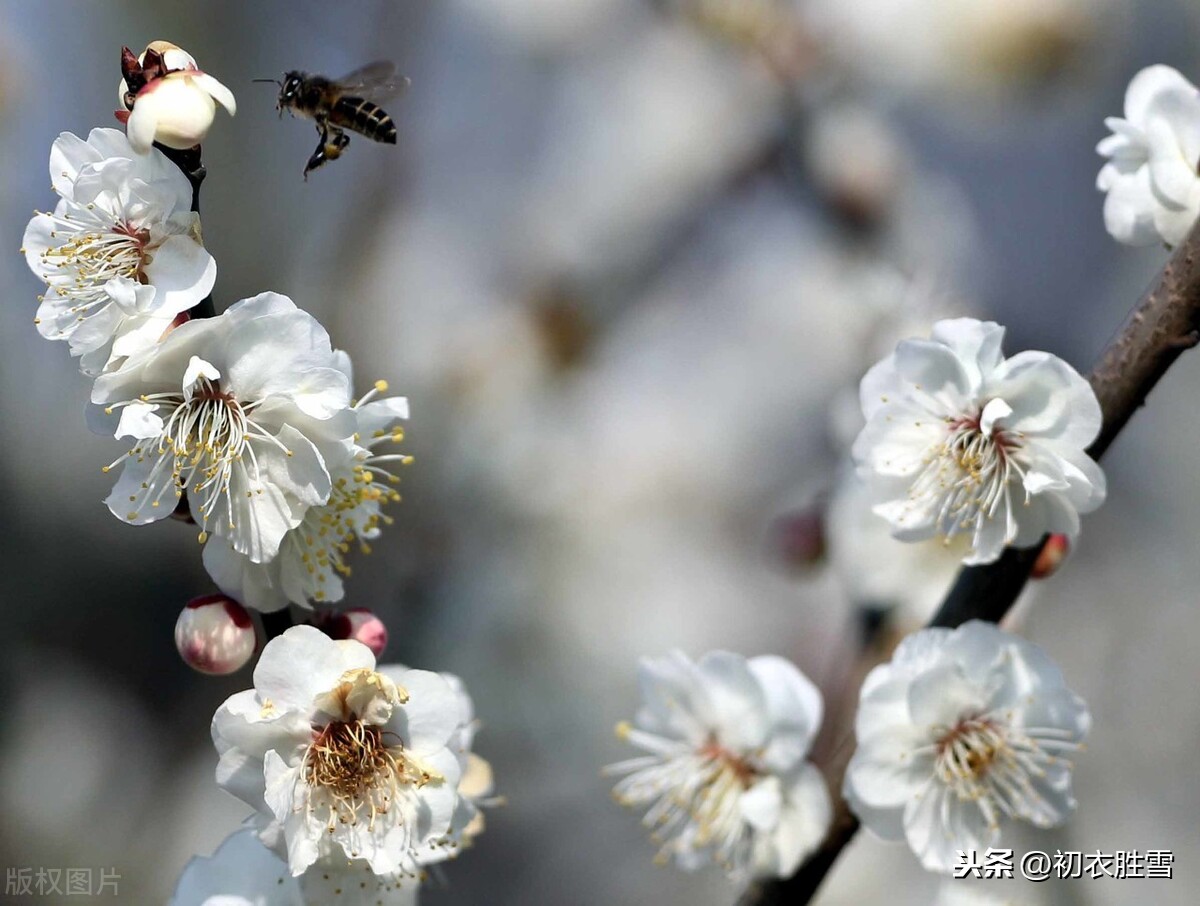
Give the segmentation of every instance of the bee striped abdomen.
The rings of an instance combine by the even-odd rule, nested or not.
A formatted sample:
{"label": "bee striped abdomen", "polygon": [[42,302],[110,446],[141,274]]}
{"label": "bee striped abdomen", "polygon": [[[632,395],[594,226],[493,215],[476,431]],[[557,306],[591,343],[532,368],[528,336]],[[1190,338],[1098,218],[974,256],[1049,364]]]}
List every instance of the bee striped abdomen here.
{"label": "bee striped abdomen", "polygon": [[373,102],[361,98],[345,97],[337,100],[333,107],[329,120],[333,124],[356,132],[378,142],[395,144],[397,140],[397,130],[393,120],[383,109]]}

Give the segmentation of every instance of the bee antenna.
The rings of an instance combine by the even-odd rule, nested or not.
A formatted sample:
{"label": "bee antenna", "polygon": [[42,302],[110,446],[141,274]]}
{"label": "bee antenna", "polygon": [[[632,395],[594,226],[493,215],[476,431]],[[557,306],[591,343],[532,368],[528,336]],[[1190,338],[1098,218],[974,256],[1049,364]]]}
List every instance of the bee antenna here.
{"label": "bee antenna", "polygon": [[283,85],[280,81],[276,79],[264,78],[266,79],[252,79],[251,82],[254,83],[272,83],[278,85]]}

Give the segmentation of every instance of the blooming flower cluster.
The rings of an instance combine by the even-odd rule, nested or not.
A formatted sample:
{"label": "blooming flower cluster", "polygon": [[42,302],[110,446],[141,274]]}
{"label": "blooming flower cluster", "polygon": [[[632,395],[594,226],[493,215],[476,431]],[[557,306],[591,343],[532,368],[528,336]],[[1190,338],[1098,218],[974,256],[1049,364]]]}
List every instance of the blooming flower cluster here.
{"label": "blooming flower cluster", "polygon": [[905,840],[927,870],[951,873],[959,850],[982,852],[998,844],[1003,821],[1023,820],[1042,828],[1062,824],[1076,805],[1071,793],[1071,755],[1080,749],[1091,723],[1085,702],[1067,688],[1060,670],[1039,647],[989,624],[974,620],[955,630],[927,628],[904,639],[890,662],[874,669],[863,683],[856,727],[858,747],[845,774],[844,796],[866,827],[886,840]]}
{"label": "blooming flower cluster", "polygon": [[643,820],[662,842],[659,860],[671,859],[688,871],[715,860],[734,879],[789,876],[823,838],[830,820],[830,800],[823,777],[805,758],[820,725],[823,705],[819,690],[789,662],[769,655],[747,659],[728,652],[714,651],[693,662],[680,652],[641,661],[639,676],[644,702],[634,724],[620,723],[617,735],[647,754],[608,766],[608,773],[627,775],[613,788],[617,801],[631,807],[649,806]]}
{"label": "blooming flower cluster", "polygon": [[[104,470],[119,470],[107,507],[122,521],[140,526],[173,516],[198,524],[205,564],[222,593],[199,596],[185,607],[176,625],[176,646],[186,663],[203,673],[229,674],[249,662],[259,641],[248,607],[262,612],[340,601],[352,544],[365,550],[389,520],[382,507],[397,499],[395,467],[409,459],[388,449],[402,440],[407,400],[388,395],[385,381],[355,401],[351,361],[317,321],[284,296],[268,291],[210,314],[217,265],[203,246],[197,203],[201,142],[212,125],[216,104],[235,111],[232,94],[177,46],[154,41],[140,57],[123,51],[120,120],[128,130],[95,129],[86,140],[63,133],[50,152],[51,180],[60,200],[52,213],[37,213],[26,229],[24,255],[45,286],[36,322],[43,337],[66,341],[92,383],[89,425],[128,443],[127,451]],[[413,903],[425,866],[451,857],[482,828],[481,807],[493,803],[491,767],[471,751],[476,728],[472,703],[458,677],[375,663],[388,635],[381,620],[358,607],[344,613],[324,609],[310,625],[293,626],[266,643],[255,670],[255,688],[229,698],[212,720],[219,784],[257,809],[253,831],[233,834],[212,858],[195,860],[179,881],[175,903]]]}
{"label": "blooming flower cluster", "polygon": [[1049,353],[1029,351],[1005,360],[1000,350],[1004,331],[998,324],[965,318],[936,322],[930,340],[907,340],[865,375],[859,391],[867,423],[852,446],[860,477],[869,483],[875,513],[888,521],[894,537],[907,541],[963,537],[970,542],[962,562],[975,565],[995,561],[1007,545],[1032,546],[1048,533],[1078,534],[1080,515],[1098,508],[1106,496],[1105,474],[1085,451],[1101,429],[1100,406],[1089,384],[1071,366]]}
{"label": "blooming flower cluster", "polygon": [[47,338],[66,340],[85,373],[94,376],[92,427],[132,442],[127,454],[107,468],[121,467],[108,505],[115,516],[134,525],[159,521],[185,505],[201,528],[201,541],[215,537],[203,560],[221,589],[239,602],[263,611],[342,599],[348,547],[375,537],[386,520],[382,505],[397,498],[393,466],[406,458],[379,449],[404,437],[397,423],[408,416],[406,399],[377,396],[387,389],[383,381],[357,403],[351,397],[352,372],[348,355],[335,350],[321,325],[283,296],[269,292],[235,304],[217,318],[189,318],[189,311],[210,295],[217,265],[201,244],[199,215],[191,210],[192,188],[184,174],[157,148],[140,155],[116,129],[95,129],[86,141],[66,133],[53,144],[50,170],[60,200],[54,212],[36,214],[26,230],[24,252],[33,271],[48,284],[39,309],[38,329]]}
{"label": "blooming flower cluster", "polygon": [[1126,91],[1124,117],[1108,117],[1104,124],[1114,133],[1101,141],[1096,150],[1107,159],[1097,178],[1097,188],[1106,193],[1103,216],[1107,230],[1117,241],[1137,247],[1161,242],[1173,247],[1185,238],[1200,213],[1200,91],[1175,69],[1164,65],[1154,65],[1137,72]]}

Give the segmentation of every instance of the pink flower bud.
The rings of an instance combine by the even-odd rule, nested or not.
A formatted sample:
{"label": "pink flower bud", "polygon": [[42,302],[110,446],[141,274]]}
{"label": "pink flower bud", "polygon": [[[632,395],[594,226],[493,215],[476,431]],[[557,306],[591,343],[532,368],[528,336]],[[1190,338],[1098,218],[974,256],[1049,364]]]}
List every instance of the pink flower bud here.
{"label": "pink flower bud", "polygon": [[1067,558],[1070,551],[1070,543],[1068,537],[1063,534],[1051,534],[1039,554],[1030,573],[1032,579],[1044,579],[1053,575]]}
{"label": "pink flower bud", "polygon": [[328,636],[335,640],[353,639],[367,646],[378,659],[387,646],[388,634],[385,624],[367,608],[352,608],[343,612],[329,611],[317,615],[314,620],[315,625]]}
{"label": "pink flower bud", "polygon": [[223,595],[207,595],[192,599],[181,612],[175,627],[175,639],[178,651],[185,662],[199,672],[211,675],[225,675],[237,671],[248,663],[256,648],[256,634],[248,612],[237,602]]}

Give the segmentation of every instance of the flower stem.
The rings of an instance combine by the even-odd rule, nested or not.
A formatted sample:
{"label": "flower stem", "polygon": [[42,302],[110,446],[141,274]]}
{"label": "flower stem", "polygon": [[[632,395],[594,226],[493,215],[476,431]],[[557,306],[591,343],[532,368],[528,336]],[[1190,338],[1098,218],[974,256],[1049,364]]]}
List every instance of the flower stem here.
{"label": "flower stem", "polygon": [[[1182,352],[1200,343],[1200,221],[1177,248],[1101,354],[1089,377],[1103,413],[1102,431],[1087,452],[1098,461],[1162,377]],[[852,733],[842,738],[824,771],[835,800],[833,821],[821,846],[790,878],[760,882],[746,891],[740,902],[744,906],[767,906],[808,903],[860,825],[840,794],[845,772],[855,746]],[[996,562],[981,566],[963,567],[930,625],[953,628],[975,618],[997,623],[1017,600],[1045,540],[1031,549],[1007,549]]]}

